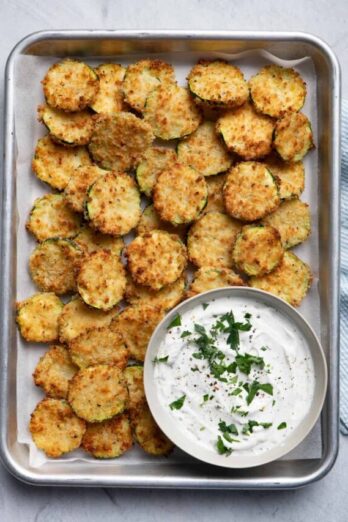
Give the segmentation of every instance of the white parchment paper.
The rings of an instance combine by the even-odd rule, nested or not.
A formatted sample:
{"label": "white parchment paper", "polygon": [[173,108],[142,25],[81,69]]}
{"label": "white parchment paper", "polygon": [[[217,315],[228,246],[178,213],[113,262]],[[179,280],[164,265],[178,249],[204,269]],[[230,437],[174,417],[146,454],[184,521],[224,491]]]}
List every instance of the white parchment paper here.
{"label": "white parchment paper", "polygon": [[[17,233],[17,299],[22,300],[37,291],[30,278],[28,270],[28,258],[35,246],[35,240],[25,231],[25,222],[35,199],[50,191],[49,187],[40,182],[31,171],[31,162],[37,139],[45,134],[45,128],[37,120],[37,106],[44,101],[40,82],[49,66],[60,58],[25,56],[20,56],[16,62],[15,85],[15,137],[18,149],[17,166],[17,210],[18,214]],[[25,343],[17,333],[17,410],[18,442],[29,446],[29,465],[37,468],[49,460],[32,442],[28,427],[31,412],[43,397],[43,393],[33,385],[32,373],[41,355],[47,350],[47,346]],[[320,337],[320,306],[318,288],[319,248],[318,247],[318,214],[317,151],[313,150],[305,159],[306,184],[302,199],[310,204],[312,219],[312,233],[310,239],[295,249],[296,254],[311,266],[314,278],[312,288],[299,309]],[[296,67],[306,83],[308,92],[303,112],[311,119],[315,142],[317,134],[316,79],[314,66],[310,58],[290,62],[281,60],[264,51],[253,50],[236,55],[217,53],[206,53],[204,57],[222,57],[240,67],[248,80],[263,65],[270,63]],[[288,455],[284,459],[305,459],[321,457],[322,452],[320,420],[304,442]],[[179,83],[185,85],[185,79],[190,69],[202,55],[183,53],[172,55],[146,56],[163,59],[174,65]],[[162,459],[150,457],[138,448],[134,448],[119,459],[102,462],[106,466],[133,465],[146,462],[159,463]],[[96,461],[79,450],[55,461],[84,461],[87,466]],[[176,462],[188,462],[192,458],[177,450],[168,458]],[[145,57],[143,54],[130,59],[115,57],[109,61],[126,64]],[[96,60],[88,60],[89,65],[96,65],[103,62]]]}

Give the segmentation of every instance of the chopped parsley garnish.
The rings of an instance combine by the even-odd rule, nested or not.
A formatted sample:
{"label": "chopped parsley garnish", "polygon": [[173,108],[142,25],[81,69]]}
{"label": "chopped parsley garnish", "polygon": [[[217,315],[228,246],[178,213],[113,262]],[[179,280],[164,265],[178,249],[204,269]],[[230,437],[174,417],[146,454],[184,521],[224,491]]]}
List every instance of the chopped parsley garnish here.
{"label": "chopped parsley garnish", "polygon": [[168,361],[169,355],[159,358],[157,356],[154,358],[152,362],[155,364],[158,363],[163,363]]}
{"label": "chopped parsley garnish", "polygon": [[237,428],[233,423],[229,425],[227,425],[225,421],[220,421],[219,424],[219,430],[223,433],[228,433],[234,435],[239,435]]}
{"label": "chopped parsley garnish", "polygon": [[227,456],[231,455],[231,454],[233,450],[226,447],[221,437],[222,436],[218,436],[218,439],[216,444],[217,450],[220,455],[224,455]]}
{"label": "chopped parsley garnish", "polygon": [[261,349],[263,351],[265,351],[269,349],[267,346],[262,346]]}
{"label": "chopped parsley garnish", "polygon": [[181,397],[169,404],[170,409],[173,410],[177,410],[181,409],[185,401],[186,397],[186,395],[184,395]]}
{"label": "chopped parsley garnish", "polygon": [[249,412],[247,411],[240,410],[241,406],[233,406],[231,409],[231,413],[235,413],[238,414],[243,417],[247,416]]}
{"label": "chopped parsley garnish", "polygon": [[249,319],[252,317],[252,314],[251,314],[247,312],[247,313],[244,314],[244,318],[248,320]]}
{"label": "chopped parsley garnish", "polygon": [[213,327],[215,331],[228,334],[227,342],[233,350],[238,350],[240,341],[239,336],[239,331],[249,331],[252,327],[248,317],[246,323],[235,322],[234,316],[232,311],[221,315]]}
{"label": "chopped parsley garnish", "polygon": [[252,402],[256,395],[259,391],[262,391],[270,395],[273,395],[273,388],[272,384],[268,383],[260,383],[257,381],[253,381],[248,387],[248,394],[246,399],[248,406]]}
{"label": "chopped parsley garnish", "polygon": [[203,310],[206,310],[209,305],[209,303],[202,303],[202,306]]}
{"label": "chopped parsley garnish", "polygon": [[242,388],[237,388],[234,390],[228,395],[232,396],[236,396],[238,395],[242,392]]}
{"label": "chopped parsley garnish", "polygon": [[254,426],[255,427],[259,426],[265,428],[263,429],[267,429],[272,426],[272,423],[260,423],[257,421],[254,420],[250,420],[243,426],[242,433],[248,435],[252,433],[253,433]]}
{"label": "chopped parsley garnish", "polygon": [[169,325],[168,325],[167,329],[172,329],[170,328],[181,326],[181,318],[180,314],[177,314],[173,319]]}
{"label": "chopped parsley garnish", "polygon": [[252,364],[259,366],[262,370],[263,369],[265,364],[263,358],[261,357],[250,355],[252,354],[245,353],[244,355],[238,354],[236,356],[235,360],[236,366],[240,371],[241,372],[247,375],[251,374],[250,373]]}
{"label": "chopped parsley garnish", "polygon": [[191,332],[190,332],[186,330],[179,336],[182,338],[184,338],[191,335]]}
{"label": "chopped parsley garnish", "polygon": [[287,428],[287,423],[285,422],[283,422],[279,424],[277,428],[279,430],[281,430]]}
{"label": "chopped parsley garnish", "polygon": [[209,394],[205,394],[203,397],[203,401],[205,402],[209,400]]}
{"label": "chopped parsley garnish", "polygon": [[196,366],[194,367],[192,367],[190,368],[192,372],[196,372],[196,371],[200,372],[199,368]]}

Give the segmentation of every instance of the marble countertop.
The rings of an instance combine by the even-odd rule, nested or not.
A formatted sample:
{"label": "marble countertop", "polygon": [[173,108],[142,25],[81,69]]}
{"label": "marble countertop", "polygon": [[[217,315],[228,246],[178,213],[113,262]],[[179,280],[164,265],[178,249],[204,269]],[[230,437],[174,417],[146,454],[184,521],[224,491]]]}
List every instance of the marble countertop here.
{"label": "marble countertop", "polygon": [[[348,438],[340,437],[340,454],[333,469],[322,481],[300,490],[260,493],[256,492],[135,490],[109,489],[35,488],[20,483],[8,474],[0,463],[0,519],[4,522],[86,522],[93,521],[154,522],[159,521],[172,522],[182,520],[208,522],[212,520],[265,521],[290,522],[315,521],[346,522],[348,518]],[[342,67],[342,95],[348,99],[348,76],[344,67],[348,59],[348,8],[346,0],[292,0],[292,2],[279,0],[246,0],[237,2],[232,0],[89,0],[0,0],[1,15],[0,22],[2,40],[0,51],[0,69],[3,74],[6,58],[16,42],[29,33],[45,29],[92,28],[109,29],[180,29],[263,30],[299,30],[316,34],[328,42],[337,55]],[[0,112],[3,113],[3,84],[0,88]]]}

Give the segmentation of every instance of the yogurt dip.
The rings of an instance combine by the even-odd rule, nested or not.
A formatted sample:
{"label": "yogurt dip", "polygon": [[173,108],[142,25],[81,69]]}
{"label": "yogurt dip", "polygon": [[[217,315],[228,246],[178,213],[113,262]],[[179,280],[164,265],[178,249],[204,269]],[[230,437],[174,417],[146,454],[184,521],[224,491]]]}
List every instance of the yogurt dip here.
{"label": "yogurt dip", "polygon": [[314,366],[307,343],[297,327],[284,315],[274,308],[248,298],[226,297],[199,304],[195,308],[174,317],[153,361],[155,385],[162,405],[180,426],[192,443],[223,455],[259,455],[281,444],[301,422],[308,412],[313,398],[315,383]]}

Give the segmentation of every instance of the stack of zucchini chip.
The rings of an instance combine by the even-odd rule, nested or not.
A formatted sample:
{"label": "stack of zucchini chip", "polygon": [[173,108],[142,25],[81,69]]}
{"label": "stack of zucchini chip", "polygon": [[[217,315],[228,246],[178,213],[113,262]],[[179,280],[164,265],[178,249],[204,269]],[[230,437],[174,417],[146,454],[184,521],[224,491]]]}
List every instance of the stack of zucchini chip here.
{"label": "stack of zucchini chip", "polygon": [[182,300],[218,287],[250,285],[276,294],[296,306],[301,303],[311,283],[311,269],[289,249],[308,239],[311,228],[309,206],[299,199],[304,189],[305,173],[302,158],[314,146],[309,118],[299,112],[305,101],[306,85],[296,71],[273,65],[262,68],[248,83],[239,67],[222,60],[200,60],[189,73],[187,88],[177,83],[173,66],[160,60],[143,59],[126,67],[112,63],[101,64],[94,68],[78,60],[67,59],[51,66],[42,82],[45,101],[39,108],[39,119],[49,132],[37,141],[32,167],[38,179],[53,190],[35,201],[25,226],[37,242],[29,259],[29,272],[39,292],[17,304],[17,322],[22,336],[27,342],[51,344],[33,372],[34,383],[42,389],[46,397],[37,405],[30,419],[30,429],[36,446],[52,458],[80,448],[96,458],[117,458],[131,448],[134,441],[150,455],[168,455],[174,447],[156,424],[147,405],[143,385],[143,363],[151,333],[169,310]]}

